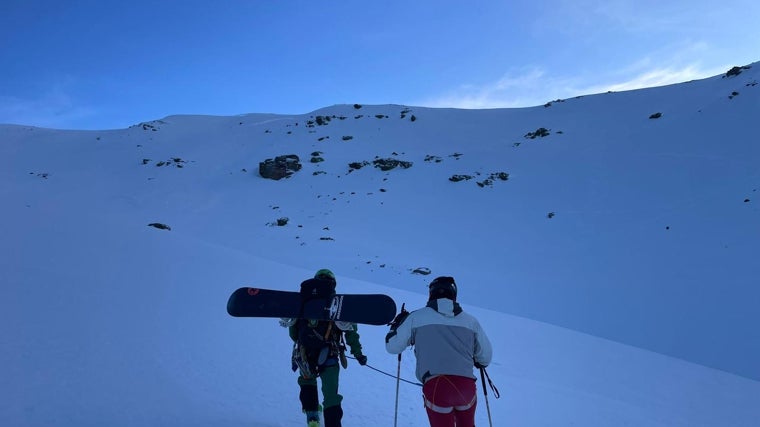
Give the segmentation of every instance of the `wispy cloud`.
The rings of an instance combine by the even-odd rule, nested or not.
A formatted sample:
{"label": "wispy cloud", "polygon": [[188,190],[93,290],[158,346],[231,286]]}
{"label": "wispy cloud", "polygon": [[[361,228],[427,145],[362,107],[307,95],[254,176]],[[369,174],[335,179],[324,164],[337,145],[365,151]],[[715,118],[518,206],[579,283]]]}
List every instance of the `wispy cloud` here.
{"label": "wispy cloud", "polygon": [[622,91],[667,85],[705,78],[725,72],[729,67],[725,65],[714,67],[703,67],[698,64],[676,65],[661,64],[645,58],[621,70],[604,74],[584,75],[554,75],[538,67],[508,72],[497,81],[480,85],[463,85],[441,96],[424,100],[415,104],[429,107],[474,109],[487,108],[511,108],[541,105],[552,100],[612,91]]}
{"label": "wispy cloud", "polygon": [[724,66],[719,68],[705,69],[695,65],[687,65],[689,66],[679,67],[652,68],[633,76],[627,80],[599,85],[592,85],[585,88],[583,92],[590,93],[595,93],[611,91],[622,91],[661,86],[705,78],[719,74],[726,71],[728,67]]}
{"label": "wispy cloud", "polygon": [[417,104],[433,107],[445,107],[475,109],[488,108],[499,108],[520,107],[549,101],[543,98],[545,92],[537,91],[538,87],[551,79],[542,68],[534,67],[504,74],[500,79],[494,82],[480,85],[470,84],[463,85],[439,97],[429,99]]}

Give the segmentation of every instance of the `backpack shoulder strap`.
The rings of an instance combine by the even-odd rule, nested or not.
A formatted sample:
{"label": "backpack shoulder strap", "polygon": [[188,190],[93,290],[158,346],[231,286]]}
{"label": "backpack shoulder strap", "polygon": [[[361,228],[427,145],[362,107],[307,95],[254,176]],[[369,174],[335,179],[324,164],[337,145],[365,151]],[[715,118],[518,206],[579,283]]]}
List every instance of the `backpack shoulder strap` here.
{"label": "backpack shoulder strap", "polygon": [[328,324],[324,337],[323,337],[326,342],[330,339],[330,335],[334,324],[331,320]]}

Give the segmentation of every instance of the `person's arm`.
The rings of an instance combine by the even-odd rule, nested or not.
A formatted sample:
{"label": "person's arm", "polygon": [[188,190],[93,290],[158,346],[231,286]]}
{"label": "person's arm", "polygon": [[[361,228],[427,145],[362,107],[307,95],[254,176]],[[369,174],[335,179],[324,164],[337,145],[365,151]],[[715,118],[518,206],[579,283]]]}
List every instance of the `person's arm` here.
{"label": "person's arm", "polygon": [[351,329],[345,331],[345,339],[346,343],[350,349],[350,353],[355,356],[362,354],[362,346],[359,340],[360,336],[358,333],[358,326],[353,324]]}
{"label": "person's arm", "polygon": [[486,367],[491,363],[492,357],[492,346],[490,341],[478,321],[476,319],[474,331],[475,333],[475,338],[474,361],[477,367]]}
{"label": "person's arm", "polygon": [[359,340],[360,337],[358,333],[358,325],[354,324],[352,326],[349,330],[345,330],[345,340],[350,349],[351,354],[356,358],[360,365],[366,365],[367,361],[367,357],[362,353],[362,346]]}
{"label": "person's arm", "polygon": [[409,312],[402,311],[392,324],[389,332],[386,336],[386,350],[392,354],[401,354],[407,347],[411,345],[412,337],[412,326],[413,322],[408,318]]}

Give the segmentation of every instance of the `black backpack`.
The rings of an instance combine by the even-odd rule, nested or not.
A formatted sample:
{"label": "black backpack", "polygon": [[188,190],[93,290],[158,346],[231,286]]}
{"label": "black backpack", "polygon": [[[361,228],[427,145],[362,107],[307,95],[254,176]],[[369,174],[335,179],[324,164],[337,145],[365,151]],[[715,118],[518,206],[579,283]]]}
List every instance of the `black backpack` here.
{"label": "black backpack", "polygon": [[[301,368],[302,374],[307,377],[319,372],[319,367],[330,357],[338,356],[341,351],[341,341],[342,331],[335,326],[331,321],[322,321],[299,318],[295,324],[297,341],[294,353],[294,365],[297,364]],[[334,280],[312,278],[302,282],[300,292],[303,303],[315,299],[326,299],[334,296],[336,284]]]}
{"label": "black backpack", "polygon": [[[300,318],[297,322],[296,326],[298,331],[297,338],[299,344],[306,349],[307,354],[318,352],[328,345],[331,337],[331,330],[333,325],[328,321],[316,321]],[[335,295],[336,282],[334,280],[318,278],[312,278],[301,282],[300,292],[302,304],[315,299],[328,299]]]}
{"label": "black backpack", "polygon": [[334,280],[317,278],[312,278],[306,280],[301,283],[300,292],[302,303],[313,299],[322,298],[328,298],[335,295],[336,283]]}

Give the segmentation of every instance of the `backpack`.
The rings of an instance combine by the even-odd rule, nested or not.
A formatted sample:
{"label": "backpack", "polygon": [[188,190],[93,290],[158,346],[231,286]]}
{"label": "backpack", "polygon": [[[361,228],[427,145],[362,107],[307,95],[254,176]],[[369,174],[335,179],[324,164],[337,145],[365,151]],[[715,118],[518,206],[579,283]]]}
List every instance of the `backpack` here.
{"label": "backpack", "polygon": [[[332,333],[333,324],[329,321],[320,321],[305,319],[300,316],[296,323],[298,344],[305,349],[308,354],[316,353],[328,346]],[[328,299],[335,295],[335,290],[336,284],[334,280],[312,278],[304,281],[301,284],[300,293],[302,305],[309,301],[316,299]]]}
{"label": "backpack", "polygon": [[[296,341],[293,352],[293,370],[300,369],[304,378],[314,377],[319,374],[320,369],[329,358],[339,356],[343,359],[343,347],[341,343],[342,331],[334,325],[333,321],[322,321],[299,318],[294,325],[296,329]],[[302,303],[315,299],[332,297],[335,293],[335,281],[331,280],[313,278],[302,282],[300,291]]]}
{"label": "backpack", "polygon": [[334,296],[336,292],[336,282],[333,280],[313,278],[305,280],[301,283],[300,292],[302,303],[313,299],[322,298],[328,298]]}
{"label": "backpack", "polygon": [[293,348],[292,359],[292,371],[299,369],[301,374],[306,379],[318,376],[324,367],[332,365],[334,363],[326,364],[331,359],[335,361],[339,360],[344,369],[348,366],[345,354],[345,343],[342,330],[337,327],[332,321],[322,321],[303,319],[298,319],[293,327],[296,329],[296,341]]}

